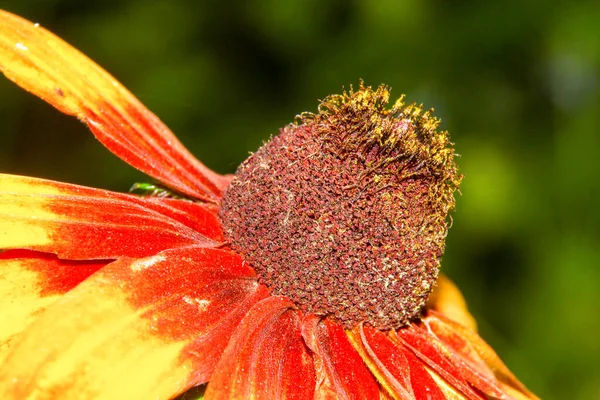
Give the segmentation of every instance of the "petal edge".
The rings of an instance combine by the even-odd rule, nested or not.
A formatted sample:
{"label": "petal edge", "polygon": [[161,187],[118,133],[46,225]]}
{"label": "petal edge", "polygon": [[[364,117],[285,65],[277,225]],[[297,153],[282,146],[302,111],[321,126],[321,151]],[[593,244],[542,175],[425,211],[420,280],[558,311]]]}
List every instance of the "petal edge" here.
{"label": "petal edge", "polygon": [[0,70],[11,80],[21,87],[44,100],[66,114],[75,116],[87,124],[97,138],[111,151],[126,162],[176,190],[196,198],[215,203],[219,200],[230,178],[215,173],[194,158],[166,126],[113,77],[84,55],[47,30],[13,14],[0,10]]}

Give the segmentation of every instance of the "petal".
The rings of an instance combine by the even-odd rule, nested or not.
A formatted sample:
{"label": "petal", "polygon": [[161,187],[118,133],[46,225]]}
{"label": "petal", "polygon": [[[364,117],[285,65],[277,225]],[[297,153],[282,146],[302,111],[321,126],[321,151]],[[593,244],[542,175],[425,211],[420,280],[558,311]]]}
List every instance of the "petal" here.
{"label": "petal", "polygon": [[[463,400],[469,397],[466,397],[459,391],[447,381],[434,371],[428,367],[424,367],[436,384],[441,392],[443,393],[444,399],[455,400]],[[478,393],[477,393],[478,399],[486,399]],[[427,398],[426,396],[422,398]]]}
{"label": "petal", "polygon": [[64,113],[75,116],[88,125],[94,134],[107,148],[129,164],[157,179],[174,189],[191,196],[217,203],[230,178],[215,174],[191,155],[166,126],[114,78],[88,58],[56,36],[39,26],[7,12],[0,10],[0,69],[10,80],[46,101]]}
{"label": "petal", "polygon": [[375,399],[380,397],[380,390],[373,376],[366,367],[361,358],[350,342],[342,326],[328,320],[321,320],[313,315],[307,315],[303,323],[302,334],[306,343],[314,354],[317,383],[317,391],[316,398],[367,399]]}
{"label": "petal", "polygon": [[438,278],[436,285],[429,298],[427,304],[427,308],[441,312],[449,318],[460,323],[476,332],[477,326],[475,319],[468,310],[466,302],[462,294],[456,285],[445,275],[441,274]]}
{"label": "petal", "polygon": [[114,259],[123,256],[137,257],[151,255],[168,248],[188,246],[193,244],[215,247],[217,243],[181,223],[146,206],[144,200],[131,195],[126,195],[95,189],[32,178],[0,174],[0,249],[21,248],[53,253],[64,259]]}
{"label": "petal", "polygon": [[310,399],[315,391],[315,375],[313,361],[301,337],[300,319],[293,303],[283,297],[270,297],[256,304],[244,318],[232,337],[210,381],[205,397],[207,399]]}
{"label": "petal", "polygon": [[435,373],[430,370],[409,350],[404,353],[410,366],[411,382],[415,395],[415,399],[442,400],[456,398],[462,398],[455,395],[460,395],[454,389],[445,385],[443,379],[441,383],[434,379]]}
{"label": "petal", "polygon": [[218,217],[218,207],[210,204],[204,204],[190,201],[175,199],[152,197],[143,197],[143,205],[160,213],[166,215],[214,241],[221,243],[227,241],[224,237],[220,221]]}
{"label": "petal", "polygon": [[80,284],[47,309],[16,341],[0,369],[0,399],[32,399],[36,398],[87,399],[141,398],[165,399],[174,396],[190,387],[208,380],[234,329],[253,304],[269,295],[266,288],[256,282],[254,272],[240,257],[229,251],[192,247],[165,251],[152,257],[141,259],[121,259],[105,267]]}
{"label": "petal", "polygon": [[52,304],[96,271],[105,266],[107,262],[63,261],[52,255],[22,250],[12,250],[0,253],[0,361],[6,355],[14,338],[26,328],[44,309]]}
{"label": "petal", "polygon": [[520,392],[528,398],[536,398],[512,373],[501,360],[496,353],[477,333],[462,325],[455,322],[441,314],[430,312],[428,316],[423,320],[423,324],[441,341],[453,350],[453,354],[472,371],[470,380],[468,375],[464,375],[474,386],[491,396],[497,396],[497,392],[508,392],[496,379]]}
{"label": "petal", "polygon": [[[403,399],[415,399],[410,380],[410,367],[406,358],[400,348],[389,341],[383,333],[365,327],[361,324],[348,333],[349,339],[379,383],[389,392]],[[368,337],[364,335],[366,330]]]}
{"label": "petal", "polygon": [[409,350],[403,346],[399,346],[394,343],[383,333],[375,329],[359,325],[349,333],[350,340],[380,384],[395,398],[404,399],[419,399],[423,398],[444,400],[446,398],[426,369],[421,361]]}
{"label": "petal", "polygon": [[431,334],[415,325],[390,332],[390,338],[399,344],[405,346],[411,350],[419,359],[464,396],[469,399],[482,399],[483,397],[474,391],[469,385],[461,373],[463,369],[456,365],[451,361],[450,352],[440,341]]}

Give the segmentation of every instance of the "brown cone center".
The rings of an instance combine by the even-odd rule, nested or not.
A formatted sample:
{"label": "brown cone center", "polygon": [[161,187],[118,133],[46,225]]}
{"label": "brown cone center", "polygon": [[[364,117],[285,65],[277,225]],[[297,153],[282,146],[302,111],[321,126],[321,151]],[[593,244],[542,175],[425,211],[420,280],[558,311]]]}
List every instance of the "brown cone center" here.
{"label": "brown cone center", "polygon": [[333,317],[349,328],[362,321],[382,329],[396,328],[419,316],[437,277],[447,229],[446,216],[453,203],[453,192],[459,180],[452,159],[453,152],[446,139],[440,146],[439,139],[447,137],[434,131],[438,123],[426,114],[421,116],[412,105],[402,110],[398,104],[391,111],[383,110],[388,94],[386,87],[374,91],[362,86],[359,91],[326,100],[319,115],[305,117],[301,124],[288,126],[241,165],[223,199],[220,216],[233,249],[241,253],[256,270],[260,280],[276,295],[285,295],[305,311]]}

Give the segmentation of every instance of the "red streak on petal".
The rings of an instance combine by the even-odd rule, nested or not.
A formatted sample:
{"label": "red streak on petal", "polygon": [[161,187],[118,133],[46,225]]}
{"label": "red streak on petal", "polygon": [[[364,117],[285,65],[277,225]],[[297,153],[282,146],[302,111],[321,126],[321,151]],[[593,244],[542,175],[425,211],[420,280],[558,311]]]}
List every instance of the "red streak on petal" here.
{"label": "red streak on petal", "polygon": [[[178,142],[174,143],[171,138],[163,133],[164,129],[164,124],[153,114],[144,109],[129,106],[126,111],[136,120],[141,123],[141,130],[145,132],[149,132],[156,141],[163,154],[167,156],[164,158],[174,160],[177,165],[182,167],[183,171],[176,170],[176,175],[180,175],[179,178],[183,180],[189,180],[192,186],[205,187],[209,191],[216,194],[220,197],[228,184],[228,179],[225,178],[209,169],[202,164],[182,145]],[[174,165],[170,161],[168,165]]]}
{"label": "red streak on petal", "polygon": [[538,398],[526,388],[516,377],[501,360],[492,347],[488,344],[473,330],[468,327],[456,322],[440,313],[429,311],[428,316],[423,320],[426,325],[429,325],[429,329],[439,337],[443,341],[438,330],[428,322],[434,317],[440,324],[446,324],[469,342],[473,348],[486,365],[492,370],[495,376],[500,382],[501,388],[505,384],[529,398],[536,399]]}
{"label": "red streak on petal", "polygon": [[[195,247],[168,250],[144,259],[122,258],[107,265],[95,273],[44,311],[31,328],[16,338],[7,363],[0,373],[9,386],[0,386],[4,399],[9,391],[16,398],[22,398],[36,387],[51,397],[80,398],[79,388],[87,388],[86,382],[106,379],[106,385],[114,388],[121,382],[131,391],[136,389],[122,372],[125,365],[136,366],[136,362],[146,363],[130,375],[144,387],[139,389],[141,393],[174,389],[166,395],[174,395],[209,379],[231,335],[252,306],[269,295],[267,289],[256,281],[253,270],[245,264],[241,257],[228,251]],[[152,382],[153,378],[144,376],[143,370],[161,377],[165,382]],[[102,383],[98,383],[88,394],[103,393]],[[151,354],[155,348],[158,355]]]}

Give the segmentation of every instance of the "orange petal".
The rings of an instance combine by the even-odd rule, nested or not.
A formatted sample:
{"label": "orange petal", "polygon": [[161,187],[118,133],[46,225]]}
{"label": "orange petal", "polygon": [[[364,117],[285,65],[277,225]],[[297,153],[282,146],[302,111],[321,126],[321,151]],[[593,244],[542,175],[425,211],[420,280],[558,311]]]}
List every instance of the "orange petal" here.
{"label": "orange petal", "polygon": [[135,196],[32,178],[0,174],[0,249],[21,248],[53,253],[64,259],[114,259],[123,256],[137,257],[150,255],[167,248],[180,247],[195,244],[214,247],[219,244],[185,225],[157,211],[158,207]]}
{"label": "orange petal", "polygon": [[[441,341],[454,351],[453,354],[472,371],[474,384],[477,388],[477,383],[482,381],[480,375],[484,375],[483,383],[491,381],[495,389],[504,392],[511,393],[505,389],[507,385],[527,398],[538,398],[528,390],[512,373],[501,360],[496,353],[477,333],[454,321],[442,315],[430,312],[428,316],[423,320],[423,324]],[[488,394],[484,386],[479,389]]]}
{"label": "orange petal", "polygon": [[258,303],[251,309],[233,335],[211,379],[205,397],[212,399],[310,399],[315,391],[315,375],[313,361],[301,337],[300,320],[294,304],[284,297],[270,297]]}
{"label": "orange petal", "polygon": [[427,308],[441,312],[449,318],[460,323],[476,332],[477,326],[475,319],[468,310],[466,302],[462,294],[456,285],[445,275],[441,274],[438,278],[436,285],[428,300]]}
{"label": "orange petal", "polygon": [[266,288],[256,282],[253,271],[240,257],[229,251],[192,247],[165,251],[149,258],[120,260],[108,265],[80,284],[47,309],[15,342],[0,369],[0,399],[34,399],[38,398],[85,399],[143,398],[167,399],[193,386],[208,380],[234,329],[252,306],[269,295]]}
{"label": "orange petal", "polygon": [[[491,398],[498,399],[509,399],[505,392],[499,387],[493,374],[470,347],[466,341],[457,335],[443,337],[441,341],[445,346],[444,353],[448,360],[458,368],[462,377],[472,386]],[[438,338],[428,331],[424,334],[428,336],[430,341],[436,343]],[[459,347],[462,348],[460,352],[455,349]]]}
{"label": "orange petal", "polygon": [[317,391],[316,398],[335,399],[339,398],[348,399],[376,399],[380,397],[380,390],[373,376],[366,367],[357,351],[353,347],[341,325],[327,320],[320,320],[316,316],[308,314],[303,322],[302,334],[307,345],[314,354],[317,383]]}
{"label": "orange petal", "polygon": [[445,400],[446,398],[419,359],[409,350],[392,342],[385,334],[375,329],[359,325],[349,333],[350,340],[380,384],[395,398],[405,400],[427,398],[433,400]]}
{"label": "orange petal", "polygon": [[104,266],[106,262],[67,261],[57,259],[56,256],[23,250],[13,250],[0,253],[0,360],[2,360],[8,351],[14,338],[20,333],[48,307],[96,271]]}
{"label": "orange petal", "polygon": [[217,203],[230,178],[214,173],[192,156],[165,125],[114,78],[88,58],[53,34],[39,26],[12,14],[0,10],[0,70],[12,81],[67,114],[75,116],[87,124],[94,134],[109,150],[134,167],[159,180],[170,187],[190,196]]}
{"label": "orange petal", "polygon": [[424,364],[430,368],[453,387],[466,398],[474,400],[484,398],[473,390],[463,376],[461,366],[457,366],[451,361],[450,350],[447,348],[436,338],[423,329],[414,325],[409,326],[409,327],[390,332],[390,338],[400,345],[404,345],[414,353]]}

